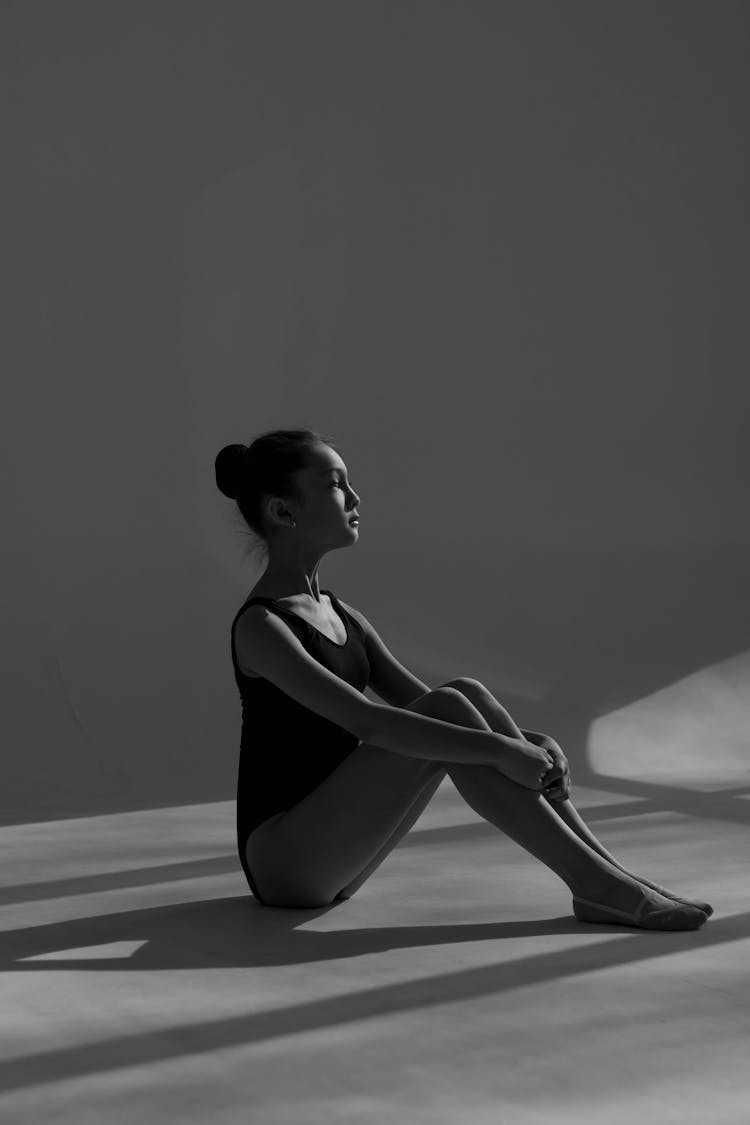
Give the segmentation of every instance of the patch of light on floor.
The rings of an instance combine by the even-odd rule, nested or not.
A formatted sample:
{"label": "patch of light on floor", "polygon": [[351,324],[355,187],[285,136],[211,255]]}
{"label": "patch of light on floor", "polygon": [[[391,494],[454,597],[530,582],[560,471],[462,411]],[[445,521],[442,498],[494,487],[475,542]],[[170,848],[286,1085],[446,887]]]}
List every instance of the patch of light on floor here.
{"label": "patch of light on floor", "polygon": [[134,941],[130,940],[117,941],[101,944],[49,952],[17,959],[21,962],[54,960],[61,961],[120,959],[132,956],[147,943],[148,939]]}

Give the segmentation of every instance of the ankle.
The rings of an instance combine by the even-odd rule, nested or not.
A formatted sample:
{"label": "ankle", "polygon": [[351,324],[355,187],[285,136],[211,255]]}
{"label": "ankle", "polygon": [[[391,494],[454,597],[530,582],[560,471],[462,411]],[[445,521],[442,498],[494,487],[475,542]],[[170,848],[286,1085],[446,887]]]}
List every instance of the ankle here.
{"label": "ankle", "polygon": [[615,898],[619,900],[628,899],[634,891],[640,891],[644,890],[635,880],[626,876],[619,877],[602,871],[600,874],[581,879],[570,885],[571,892],[573,896],[596,902],[606,903]]}

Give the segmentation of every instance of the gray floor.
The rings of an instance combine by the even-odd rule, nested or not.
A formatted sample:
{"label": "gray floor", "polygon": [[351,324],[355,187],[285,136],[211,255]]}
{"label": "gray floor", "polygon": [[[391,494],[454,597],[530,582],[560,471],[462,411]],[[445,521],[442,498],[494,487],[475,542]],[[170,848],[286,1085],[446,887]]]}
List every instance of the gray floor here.
{"label": "gray floor", "polygon": [[733,776],[730,785],[705,778],[680,791],[646,785],[575,786],[574,799],[601,840],[635,872],[712,900],[716,913],[699,932],[666,934],[580,924],[571,916],[569,891],[554,875],[473,813],[446,779],[423,818],[353,899],[328,910],[280,911],[259,907],[249,895],[234,851],[232,802],[0,828],[4,967],[0,1117],[8,1123],[250,1122],[254,1125],[413,1125],[524,1125],[528,1123],[745,1122],[749,1119],[750,913],[747,895],[750,789]]}

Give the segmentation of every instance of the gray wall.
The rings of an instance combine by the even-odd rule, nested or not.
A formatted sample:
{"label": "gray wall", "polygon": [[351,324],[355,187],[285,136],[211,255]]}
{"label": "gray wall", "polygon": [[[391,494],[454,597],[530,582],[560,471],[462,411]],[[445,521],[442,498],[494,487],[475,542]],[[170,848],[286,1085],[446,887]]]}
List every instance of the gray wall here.
{"label": "gray wall", "polygon": [[581,779],[588,776],[587,737],[593,721],[729,660],[738,699],[747,693],[748,595],[748,9],[744,3],[456,2],[66,2],[4,3],[0,16],[8,142],[3,180],[5,286],[2,534],[3,821],[9,822],[233,797],[241,715],[229,657],[229,622],[260,572],[244,560],[241,525],[213,483],[213,458],[220,447],[270,428],[309,425],[336,438],[362,501],[359,545],[327,557],[320,580],[368,616],[397,656],[433,686],[458,674],[480,677],[522,724],[555,734]]}

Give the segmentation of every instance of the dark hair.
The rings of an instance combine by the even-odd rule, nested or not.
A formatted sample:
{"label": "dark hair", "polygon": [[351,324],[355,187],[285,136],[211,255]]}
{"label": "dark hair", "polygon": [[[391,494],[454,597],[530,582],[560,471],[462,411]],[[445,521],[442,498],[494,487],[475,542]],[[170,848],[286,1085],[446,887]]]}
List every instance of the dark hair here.
{"label": "dark hair", "polygon": [[337,449],[333,440],[309,428],[268,431],[256,437],[249,446],[234,444],[223,447],[215,458],[216,485],[224,496],[235,500],[246,524],[258,539],[261,550],[267,547],[268,541],[263,520],[262,502],[264,496],[271,495],[283,497],[300,498],[291,474],[310,466],[310,454],[316,445],[324,444]]}

